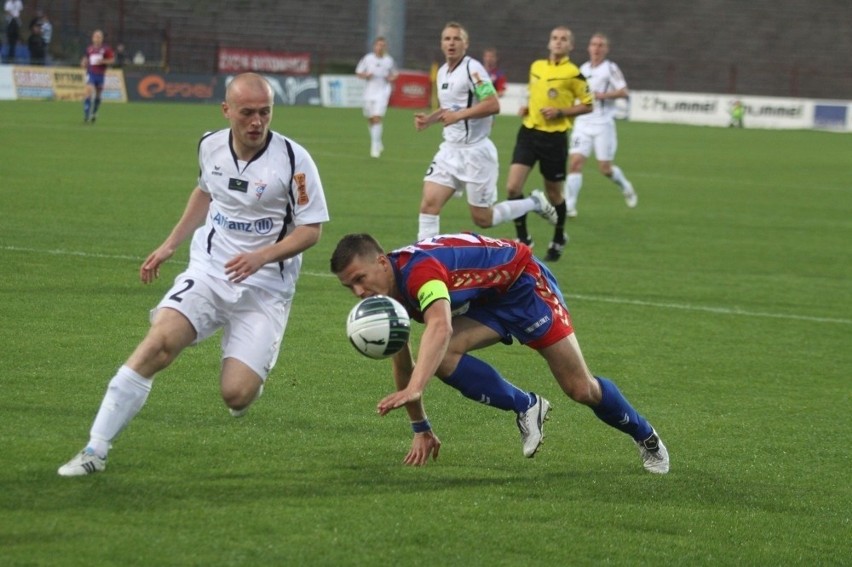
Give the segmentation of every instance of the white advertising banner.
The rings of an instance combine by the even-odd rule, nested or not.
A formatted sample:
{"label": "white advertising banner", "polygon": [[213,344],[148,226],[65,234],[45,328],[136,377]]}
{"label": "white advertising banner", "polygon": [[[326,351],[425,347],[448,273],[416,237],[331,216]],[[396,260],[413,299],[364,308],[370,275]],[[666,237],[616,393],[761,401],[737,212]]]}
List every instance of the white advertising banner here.
{"label": "white advertising banner", "polygon": [[709,94],[644,91],[631,91],[629,117],[633,121],[664,123],[674,123],[713,126],[728,126],[731,120],[731,111],[738,100],[744,108],[744,127],[765,128],[798,129],[812,128],[814,124],[814,104],[812,100],[785,98]]}
{"label": "white advertising banner", "polygon": [[365,82],[354,75],[320,75],[320,93],[323,106],[330,107],[359,108],[363,106],[364,86]]}
{"label": "white advertising banner", "polygon": [[0,100],[13,100],[17,99],[17,95],[12,71],[14,66],[8,65],[0,65]]}

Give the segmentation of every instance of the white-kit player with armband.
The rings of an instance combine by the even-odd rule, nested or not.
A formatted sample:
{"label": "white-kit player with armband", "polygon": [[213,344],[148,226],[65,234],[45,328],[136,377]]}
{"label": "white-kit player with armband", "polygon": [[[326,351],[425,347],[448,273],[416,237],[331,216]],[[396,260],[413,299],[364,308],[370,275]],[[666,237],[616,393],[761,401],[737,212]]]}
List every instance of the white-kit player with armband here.
{"label": "white-kit player with armband", "polygon": [[468,47],[468,34],[460,23],[450,22],[445,25],[441,35],[441,48],[447,61],[438,69],[436,81],[439,109],[427,115],[419,113],[415,115],[415,127],[419,132],[440,121],[443,127],[443,140],[425,175],[419,218],[418,241],[440,233],[440,211],[453,195],[466,193],[472,219],[477,227],[486,228],[512,220],[529,212],[535,212],[546,218],[552,224],[556,224],[556,211],[541,191],[534,191],[528,198],[497,203],[497,183],[499,172],[498,154],[490,136],[494,116],[500,109],[499,99],[488,72],[480,62],[466,55]]}

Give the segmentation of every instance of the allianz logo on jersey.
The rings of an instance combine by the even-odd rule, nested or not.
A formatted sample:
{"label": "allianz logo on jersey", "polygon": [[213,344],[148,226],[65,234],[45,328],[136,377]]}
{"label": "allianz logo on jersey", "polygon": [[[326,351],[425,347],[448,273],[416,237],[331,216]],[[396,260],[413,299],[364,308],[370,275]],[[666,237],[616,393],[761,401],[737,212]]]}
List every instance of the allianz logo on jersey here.
{"label": "allianz logo on jersey", "polygon": [[218,211],[212,218],[213,223],[220,227],[237,232],[252,233],[263,235],[268,233],[274,228],[274,221],[269,217],[252,221],[243,221],[229,218]]}

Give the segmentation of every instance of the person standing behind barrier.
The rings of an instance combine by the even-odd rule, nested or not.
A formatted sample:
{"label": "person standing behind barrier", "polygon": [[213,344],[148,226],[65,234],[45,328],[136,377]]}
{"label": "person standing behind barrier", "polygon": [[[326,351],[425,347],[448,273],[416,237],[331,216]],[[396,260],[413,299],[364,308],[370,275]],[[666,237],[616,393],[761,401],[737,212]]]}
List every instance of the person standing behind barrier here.
{"label": "person standing behind barrier", "polygon": [[104,87],[106,71],[109,65],[114,64],[114,52],[108,45],[104,44],[104,36],[102,30],[95,30],[92,35],[92,44],[87,47],[85,56],[81,60],[81,66],[86,68],[86,91],[84,103],[84,122],[94,123],[96,119],[101,100],[102,92]]}
{"label": "person standing behind barrier", "polygon": [[505,73],[499,66],[498,54],[496,48],[491,47],[484,49],[482,63],[488,72],[498,96],[502,96],[505,92],[507,83],[507,78]]}
{"label": "person standing behind barrier", "polygon": [[393,58],[386,52],[387,44],[384,37],[376,37],[373,46],[373,51],[363,56],[356,67],[356,73],[358,77],[365,80],[364,101],[363,112],[368,121],[371,144],[370,156],[374,158],[380,157],[383,150],[383,127],[382,120],[386,113],[392,89],[392,83],[397,78],[398,72]]}
{"label": "person standing behind barrier", "polygon": [[[524,185],[533,166],[538,161],[543,179],[547,197],[554,206],[557,214],[553,239],[550,243],[545,257],[545,261],[558,261],[569,238],[565,232],[566,206],[564,196],[564,184],[568,154],[568,132],[572,126],[572,118],[591,111],[593,99],[584,78],[568,56],[574,42],[571,30],[564,26],[558,26],[551,31],[548,44],[549,55],[547,59],[538,59],[531,64],[529,75],[529,102],[518,111],[524,118],[518,133],[507,180],[507,193],[510,200],[522,199]],[[518,240],[532,247],[533,242],[527,231],[526,218],[522,216],[514,221]]]}
{"label": "person standing behind barrier", "polygon": [[7,0],[4,5],[6,28],[6,34],[8,45],[7,50],[7,60],[10,64],[15,62],[16,54],[16,48],[19,40],[21,23],[20,15],[23,10],[23,4],[22,0]]}
{"label": "person standing behind barrier", "polygon": [[569,217],[577,217],[576,205],[583,180],[582,170],[586,160],[593,152],[597,160],[600,172],[614,182],[620,189],[628,207],[633,208],[638,205],[638,198],[632,184],[626,177],[621,169],[613,164],[617,146],[617,137],[615,121],[615,99],[627,98],[629,94],[626,81],[618,65],[606,58],[609,50],[609,41],[606,35],[597,32],[591,37],[588,49],[590,59],[579,68],[588,81],[595,98],[593,113],[577,118],[571,136],[569,167],[566,198]]}
{"label": "person standing behind barrier", "polygon": [[467,31],[458,22],[448,22],[441,31],[441,48],[447,61],[438,69],[436,80],[439,108],[429,114],[417,113],[414,118],[415,130],[421,131],[438,122],[443,126],[443,140],[428,169],[424,180],[418,225],[418,241],[440,233],[440,211],[452,196],[466,192],[471,217],[477,227],[488,228],[534,211],[556,224],[556,212],[542,192],[535,191],[526,199],[496,203],[499,166],[497,149],[490,137],[494,115],[499,113],[500,105],[496,91],[484,66],[466,54],[469,44]]}
{"label": "person standing behind barrier", "polygon": [[31,65],[45,65],[46,59],[46,45],[42,33],[42,26],[37,21],[30,26],[30,34],[28,38],[28,46]]}

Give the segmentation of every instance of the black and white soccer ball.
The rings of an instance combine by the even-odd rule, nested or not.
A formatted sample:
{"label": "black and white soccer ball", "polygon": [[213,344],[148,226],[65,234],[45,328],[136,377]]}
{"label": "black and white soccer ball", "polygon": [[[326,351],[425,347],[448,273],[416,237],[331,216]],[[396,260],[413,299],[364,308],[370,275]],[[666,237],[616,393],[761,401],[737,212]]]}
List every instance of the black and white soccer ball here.
{"label": "black and white soccer ball", "polygon": [[401,350],[408,341],[410,334],[410,318],[404,307],[398,301],[386,296],[379,295],[363,299],[351,309],[347,319],[347,334],[352,345],[364,356],[375,359],[386,358],[395,354]]}

